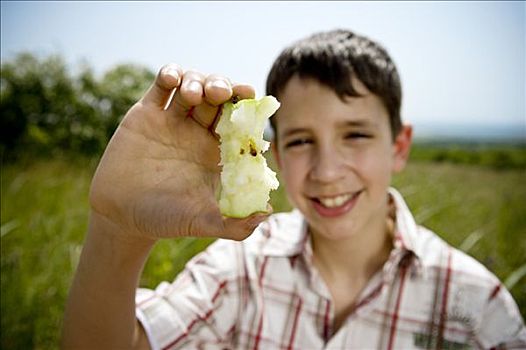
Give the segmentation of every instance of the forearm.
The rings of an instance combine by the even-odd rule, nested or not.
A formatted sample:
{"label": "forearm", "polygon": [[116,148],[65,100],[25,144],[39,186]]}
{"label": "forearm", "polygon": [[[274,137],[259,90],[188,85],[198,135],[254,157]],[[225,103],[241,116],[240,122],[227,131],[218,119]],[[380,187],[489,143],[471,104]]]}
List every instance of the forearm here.
{"label": "forearm", "polygon": [[63,332],[62,347],[66,349],[96,348],[101,349],[132,348],[138,340],[137,333],[137,323],[135,315],[135,293],[143,266],[155,241],[124,239],[110,231],[118,229],[96,214],[92,213],[88,233],[80,259],[76,274],[70,292],[65,314]]}

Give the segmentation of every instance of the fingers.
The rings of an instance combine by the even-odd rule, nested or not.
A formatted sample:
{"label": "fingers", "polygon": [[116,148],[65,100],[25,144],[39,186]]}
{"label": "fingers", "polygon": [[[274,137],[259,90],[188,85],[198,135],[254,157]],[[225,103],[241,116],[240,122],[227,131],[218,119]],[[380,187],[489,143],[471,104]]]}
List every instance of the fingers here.
{"label": "fingers", "polygon": [[203,86],[204,95],[203,97],[205,102],[195,107],[192,117],[200,124],[204,127],[210,129],[213,133],[214,125],[221,112],[221,105],[232,98],[233,90],[230,81],[226,78],[215,75],[209,75],[205,80]]}
{"label": "fingers", "polygon": [[154,82],[141,100],[145,104],[147,104],[161,108],[164,108],[168,102],[173,90],[177,88],[181,82],[181,78],[183,75],[182,69],[177,65],[172,63],[164,66],[160,69]]}
{"label": "fingers", "polygon": [[203,89],[204,75],[198,72],[190,71],[186,71],[182,77],[182,81],[179,88],[169,106],[170,111],[175,114],[177,118],[182,118],[186,117],[194,106],[200,105],[203,101]]}
{"label": "fingers", "polygon": [[199,105],[203,102],[204,91],[203,86],[205,77],[202,73],[194,71],[188,71],[184,73],[183,79],[180,90],[176,96],[176,101],[186,108]]}
{"label": "fingers", "polygon": [[248,84],[232,84],[228,78],[218,75],[205,75],[196,71],[183,72],[181,68],[173,63],[161,68],[154,83],[142,99],[143,103],[153,105],[159,108],[166,109],[177,118],[183,120],[190,116],[202,126],[212,131],[221,113],[221,105],[235,97],[239,99],[255,98],[255,89]]}
{"label": "fingers", "polygon": [[215,75],[210,75],[206,78],[205,85],[205,96],[206,100],[210,105],[217,106],[226,102],[232,98],[233,90],[231,84],[229,80],[223,77]]}
{"label": "fingers", "polygon": [[[241,99],[255,98],[255,91],[252,86],[245,84],[232,84],[229,79],[218,75],[210,75],[206,77],[201,73],[194,71],[183,72],[182,68],[176,64],[171,63],[162,67],[159,71],[154,82],[150,87],[146,94],[141,98],[143,103],[152,105],[164,109],[167,105],[171,96],[175,89],[179,90],[175,96],[173,105],[178,112],[186,112],[193,107],[201,105],[205,102],[212,107],[217,107],[234,97]],[[207,117],[201,119],[202,124],[210,125],[214,119],[210,120],[208,110],[212,110],[212,108],[206,108],[202,115]]]}
{"label": "fingers", "polygon": [[170,108],[177,118],[191,117],[203,127],[212,130],[214,123],[220,114],[221,110],[221,105],[231,99],[233,94],[233,89],[231,83],[227,78],[216,75],[210,75],[206,77],[201,73],[193,71],[189,71],[184,74],[180,89],[176,94]]}
{"label": "fingers", "polygon": [[233,90],[233,96],[235,96],[239,98],[240,99],[248,99],[255,98],[255,89],[251,86],[247,84],[234,84],[232,88]]}

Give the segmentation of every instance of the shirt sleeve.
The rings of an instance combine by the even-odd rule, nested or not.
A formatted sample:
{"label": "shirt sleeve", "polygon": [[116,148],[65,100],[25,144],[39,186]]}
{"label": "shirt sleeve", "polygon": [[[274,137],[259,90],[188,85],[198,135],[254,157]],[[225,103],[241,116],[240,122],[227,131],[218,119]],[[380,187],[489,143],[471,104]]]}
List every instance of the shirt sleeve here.
{"label": "shirt sleeve", "polygon": [[244,270],[243,266],[242,247],[239,242],[223,240],[217,240],[204,251],[192,259],[178,276],[173,283],[162,282],[155,290],[138,289],[136,296],[136,312],[137,318],[144,328],[152,349],[200,348],[202,344],[213,344],[218,347],[227,346],[235,325],[238,313],[240,309],[239,292],[241,276]]}
{"label": "shirt sleeve", "polygon": [[483,348],[487,349],[491,348],[506,349],[522,349],[526,348],[526,329],[518,308],[513,298],[507,289],[502,284],[498,284],[490,293],[486,307],[483,311],[477,334],[478,341]]}

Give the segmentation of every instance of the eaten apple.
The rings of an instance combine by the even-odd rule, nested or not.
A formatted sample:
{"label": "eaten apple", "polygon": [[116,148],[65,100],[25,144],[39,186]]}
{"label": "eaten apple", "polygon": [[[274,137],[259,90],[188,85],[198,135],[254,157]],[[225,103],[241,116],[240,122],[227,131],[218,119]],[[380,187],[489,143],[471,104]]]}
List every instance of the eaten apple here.
{"label": "eaten apple", "polygon": [[221,174],[221,185],[219,197],[219,205],[221,213],[225,216],[239,218],[243,218],[257,212],[266,212],[270,191],[278,188],[279,184],[275,172],[269,168],[263,153],[268,150],[270,143],[263,138],[265,127],[268,120],[276,111],[281,104],[272,96],[266,96],[260,99],[246,99],[235,102],[224,103],[221,116],[216,128],[216,133],[220,136]]}

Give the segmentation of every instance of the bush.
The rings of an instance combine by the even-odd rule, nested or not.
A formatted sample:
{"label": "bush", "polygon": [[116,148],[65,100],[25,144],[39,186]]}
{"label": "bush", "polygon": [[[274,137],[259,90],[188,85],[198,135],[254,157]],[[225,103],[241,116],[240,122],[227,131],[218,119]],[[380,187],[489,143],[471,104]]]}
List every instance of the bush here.
{"label": "bush", "polygon": [[23,153],[40,156],[48,156],[63,153],[94,155],[101,153],[127,109],[141,96],[154,78],[154,74],[147,68],[131,64],[121,64],[106,72],[100,79],[96,79],[91,68],[87,65],[82,66],[78,75],[71,74],[63,59],[58,54],[41,59],[29,53],[23,53],[1,65],[1,96],[0,111],[1,149],[5,159],[16,159]]}

